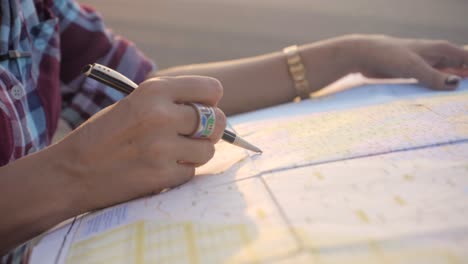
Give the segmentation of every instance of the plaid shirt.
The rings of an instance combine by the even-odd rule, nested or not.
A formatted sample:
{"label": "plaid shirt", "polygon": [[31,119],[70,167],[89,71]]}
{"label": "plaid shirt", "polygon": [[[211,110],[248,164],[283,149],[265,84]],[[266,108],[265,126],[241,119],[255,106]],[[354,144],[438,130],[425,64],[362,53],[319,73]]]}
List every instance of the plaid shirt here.
{"label": "plaid shirt", "polygon": [[[105,28],[100,17],[91,8],[77,4],[72,0],[0,0],[2,16],[1,23],[0,60],[0,166],[37,151],[49,145],[56,128],[60,114],[71,126],[75,127],[101,109],[120,99],[122,95],[118,92],[82,75],[81,70],[85,64],[97,62],[115,69],[132,79],[137,83],[143,81],[146,75],[156,67],[139,52],[133,44],[113,34]],[[12,50],[25,54],[30,54],[30,56],[17,58],[4,58]]]}
{"label": "plaid shirt", "polygon": [[[105,28],[99,15],[90,8],[76,3],[72,0],[1,0],[0,77],[0,166],[1,166],[48,146],[56,129],[60,114],[73,128],[101,109],[120,99],[122,95],[114,90],[106,87],[91,79],[82,77],[81,70],[84,65],[95,62],[101,63],[117,70],[138,83],[144,80],[145,76],[155,69],[154,64],[143,56],[133,44],[113,34]],[[13,253],[2,258],[2,262],[16,263],[24,247],[20,247]],[[20,58],[10,51],[19,51]]]}

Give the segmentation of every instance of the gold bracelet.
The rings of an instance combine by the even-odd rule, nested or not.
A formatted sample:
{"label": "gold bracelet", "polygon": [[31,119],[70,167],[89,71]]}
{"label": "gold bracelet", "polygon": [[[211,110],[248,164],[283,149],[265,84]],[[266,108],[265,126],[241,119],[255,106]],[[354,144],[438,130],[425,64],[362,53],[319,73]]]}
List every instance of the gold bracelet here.
{"label": "gold bracelet", "polygon": [[306,76],[306,71],[303,63],[300,56],[298,46],[294,45],[283,49],[283,53],[286,55],[289,72],[294,82],[294,86],[296,91],[297,96],[293,101],[299,101],[302,99],[306,99],[310,98],[310,94],[309,83]]}

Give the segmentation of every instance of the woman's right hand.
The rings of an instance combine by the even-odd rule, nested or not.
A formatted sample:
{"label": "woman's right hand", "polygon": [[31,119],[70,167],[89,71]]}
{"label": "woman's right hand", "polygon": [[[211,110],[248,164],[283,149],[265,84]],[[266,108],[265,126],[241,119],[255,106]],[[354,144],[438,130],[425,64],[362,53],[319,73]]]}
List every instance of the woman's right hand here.
{"label": "woman's right hand", "polygon": [[[63,168],[78,189],[78,203],[85,211],[104,207],[153,193],[182,184],[194,176],[195,167],[207,162],[214,156],[214,145],[221,137],[226,125],[225,114],[216,106],[224,93],[221,83],[213,78],[197,76],[182,76],[180,77],[166,77],[150,79],[144,82],[129,96],[101,111],[84,123],[63,140],[48,150],[62,148],[56,153],[66,153],[62,158],[64,162]],[[196,139],[188,137],[198,125],[198,115],[193,107],[184,103],[196,102],[214,107],[216,115],[215,132],[207,139]]]}

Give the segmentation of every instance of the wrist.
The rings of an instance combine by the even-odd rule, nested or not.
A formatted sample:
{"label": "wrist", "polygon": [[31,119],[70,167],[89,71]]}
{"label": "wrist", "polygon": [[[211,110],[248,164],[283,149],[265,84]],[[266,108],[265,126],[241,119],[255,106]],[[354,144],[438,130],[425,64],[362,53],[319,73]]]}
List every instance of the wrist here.
{"label": "wrist", "polygon": [[66,138],[58,143],[49,147],[45,151],[48,159],[53,161],[49,165],[49,169],[55,177],[55,180],[59,186],[63,186],[58,195],[65,197],[62,205],[65,213],[70,216],[75,216],[92,210],[96,208],[93,203],[93,199],[90,199],[89,184],[86,177],[93,174],[91,169],[94,164],[89,164],[90,161],[83,157],[87,154],[83,152],[83,142],[75,138],[71,139]]}
{"label": "wrist", "polygon": [[358,72],[363,73],[371,71],[376,66],[371,62],[375,61],[372,59],[378,56],[376,46],[379,46],[379,42],[380,42],[389,38],[384,35],[349,35],[342,38],[342,43],[349,59],[348,64],[349,73],[356,73]]}
{"label": "wrist", "polygon": [[362,54],[363,44],[362,36],[358,35],[352,35],[343,37],[340,41],[340,45],[342,46],[346,68],[346,74],[360,72],[363,66],[361,58],[362,58]]}
{"label": "wrist", "polygon": [[76,195],[75,186],[70,177],[60,169],[64,165],[61,165],[64,155],[51,147],[20,159],[5,166],[0,169],[0,193],[2,193],[2,201],[0,201],[0,208],[5,214],[0,221],[0,237],[5,239],[0,245],[0,251],[8,249],[17,245],[43,232],[57,224],[67,219],[80,213],[80,208],[76,207],[75,200]]}
{"label": "wrist", "polygon": [[56,183],[54,184],[58,189],[54,196],[62,198],[62,202],[58,205],[60,209],[67,218],[83,213],[89,210],[82,202],[85,191],[83,190],[82,177],[84,172],[79,163],[76,161],[75,157],[76,152],[63,144],[59,143],[46,149],[44,154],[49,163],[47,167],[49,181]]}
{"label": "wrist", "polygon": [[[81,208],[79,201],[80,190],[78,182],[73,174],[74,166],[72,161],[69,157],[69,153],[63,150],[61,145],[53,145],[40,152],[37,153],[37,157],[31,156],[28,161],[31,165],[26,167],[30,172],[34,171],[40,183],[37,187],[42,188],[45,193],[44,202],[48,208],[45,212],[48,211],[47,215],[51,216],[54,222],[56,221],[60,222],[83,212],[83,208]],[[39,174],[35,172],[40,171]],[[38,160],[33,160],[33,158]]]}
{"label": "wrist", "polygon": [[340,57],[335,59],[341,64],[342,75],[345,75],[353,73],[361,72],[366,66],[363,60],[363,56],[366,51],[368,47],[367,41],[367,37],[363,35],[348,35],[341,37],[337,38],[331,45],[337,51],[333,52]]}
{"label": "wrist", "polygon": [[303,59],[312,92],[316,91],[326,86],[344,76],[351,73],[359,72],[362,66],[360,59],[361,50],[359,36],[345,36],[304,45],[300,46],[300,53]]}

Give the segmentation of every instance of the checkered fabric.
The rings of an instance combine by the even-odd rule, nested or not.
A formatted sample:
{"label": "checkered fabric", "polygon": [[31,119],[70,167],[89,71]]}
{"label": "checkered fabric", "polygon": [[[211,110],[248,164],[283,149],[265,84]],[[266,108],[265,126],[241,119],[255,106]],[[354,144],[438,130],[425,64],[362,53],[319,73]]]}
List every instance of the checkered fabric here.
{"label": "checkered fabric", "polygon": [[99,15],[92,8],[77,3],[72,0],[0,0],[1,4],[0,56],[15,51],[26,54],[31,53],[29,57],[12,58],[0,60],[0,166],[46,147],[51,142],[60,114],[73,128],[101,109],[120,99],[122,94],[91,79],[82,77],[81,70],[87,64],[97,62],[115,69],[132,79],[137,83],[141,82],[149,72],[155,70],[154,64],[149,60],[131,43],[115,35],[105,27]]}
{"label": "checkered fabric", "polygon": [[[101,18],[92,8],[78,4],[72,0],[1,0],[0,54],[0,167],[6,164],[43,148],[50,144],[60,116],[75,127],[103,108],[122,98],[122,94],[91,79],[82,77],[81,70],[85,65],[96,62],[114,68],[137,83],[142,82],[148,73],[155,70],[155,65],[149,60],[131,43],[106,29]],[[24,244],[2,258],[0,263],[22,263],[28,247]],[[8,56],[12,54],[22,54],[26,56]]]}

